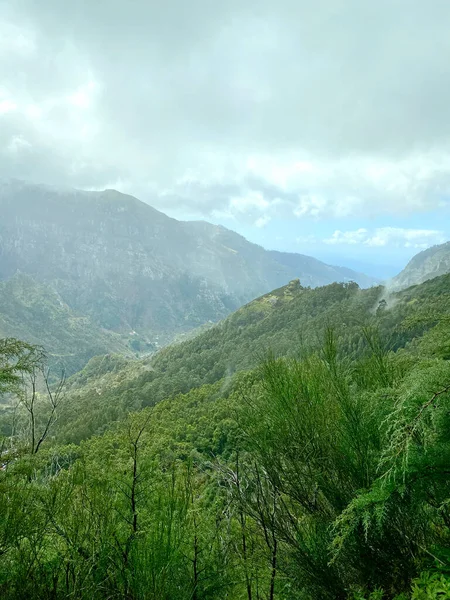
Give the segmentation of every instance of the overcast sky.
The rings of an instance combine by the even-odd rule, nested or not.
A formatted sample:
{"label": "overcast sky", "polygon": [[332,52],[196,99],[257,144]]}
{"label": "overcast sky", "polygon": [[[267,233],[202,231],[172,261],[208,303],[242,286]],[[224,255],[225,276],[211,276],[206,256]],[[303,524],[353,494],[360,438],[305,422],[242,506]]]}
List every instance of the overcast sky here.
{"label": "overcast sky", "polygon": [[450,239],[450,2],[446,0],[224,0],[218,3],[211,0],[3,0],[0,4],[0,176],[89,189],[112,187],[135,195],[176,218],[202,218],[231,227],[267,247],[304,252],[340,262],[351,259],[398,266],[421,248]]}

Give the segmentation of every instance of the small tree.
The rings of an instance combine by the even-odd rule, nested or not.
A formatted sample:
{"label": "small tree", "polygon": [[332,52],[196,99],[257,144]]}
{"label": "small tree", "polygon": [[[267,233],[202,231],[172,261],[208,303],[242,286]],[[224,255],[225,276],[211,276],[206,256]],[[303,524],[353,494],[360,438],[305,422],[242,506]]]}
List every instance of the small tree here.
{"label": "small tree", "polygon": [[[50,369],[46,367],[44,363],[36,363],[29,372],[23,375],[24,385],[20,397],[21,403],[28,415],[29,448],[31,454],[36,454],[47,437],[52,427],[57,419],[57,410],[60,406],[64,398],[66,377],[63,371],[58,382],[54,385],[50,385]],[[38,389],[39,382],[44,391],[39,394]]]}
{"label": "small tree", "polygon": [[13,338],[0,339],[0,394],[11,393],[17,392],[21,385],[23,376],[32,372],[36,367],[44,362],[45,354],[42,348]]}
{"label": "small tree", "polygon": [[45,350],[41,347],[11,338],[0,339],[0,394],[9,395],[17,400],[14,412],[12,430],[17,428],[17,417],[22,407],[27,416],[25,429],[27,440],[27,444],[30,454],[36,454],[47,437],[57,418],[57,411],[64,397],[66,379],[64,371],[56,383],[52,385]]}

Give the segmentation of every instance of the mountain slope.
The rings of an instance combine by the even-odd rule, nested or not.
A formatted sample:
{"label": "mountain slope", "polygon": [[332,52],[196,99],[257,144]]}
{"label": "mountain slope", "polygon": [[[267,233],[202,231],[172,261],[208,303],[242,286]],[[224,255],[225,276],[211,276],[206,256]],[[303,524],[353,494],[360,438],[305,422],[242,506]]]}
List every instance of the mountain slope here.
{"label": "mountain slope", "polygon": [[[413,339],[422,337],[423,349],[430,347],[442,357],[450,358],[449,333],[441,333],[435,338],[427,332],[438,322],[450,332],[450,274],[397,293],[390,294],[388,304],[380,303],[386,292],[383,286],[362,290],[355,284],[335,284],[313,289],[303,288],[296,280],[249,303],[212,328],[191,340],[164,348],[151,357],[127,362],[121,357],[96,357],[70,380],[71,407],[64,430],[72,432],[72,441],[77,441],[106,427],[107,421],[120,418],[128,411],[155,404],[163,400],[205,385],[221,382],[221,394],[225,392],[237,372],[252,369],[259,364],[269,350],[277,356],[298,357],[322,345],[326,328],[333,327],[339,339],[339,351],[349,359],[360,356],[367,344],[363,327],[375,328],[390,350],[397,350],[408,346],[412,355],[415,351]],[[430,322],[430,310],[433,316]]]}
{"label": "mountain slope", "polygon": [[8,280],[18,270],[51,287],[77,315],[85,315],[102,328],[128,334],[135,331],[157,343],[166,342],[179,332],[187,331],[208,321],[217,321],[250,300],[297,277],[304,279],[311,286],[342,280],[354,279],[363,285],[370,285],[370,279],[345,269],[334,268],[300,255],[284,255],[280,258],[227,229],[202,222],[180,222],[167,216],[135,198],[110,190],[95,192],[59,189],[16,181],[0,184],[0,280]]}
{"label": "mountain slope", "polygon": [[124,336],[104,330],[97,326],[87,317],[78,316],[64,303],[59,295],[48,286],[37,283],[29,276],[18,273],[8,280],[0,283],[0,338],[16,337],[28,342],[44,346],[48,350],[50,363],[53,369],[64,367],[68,376],[79,370],[94,356],[114,352],[131,354],[131,349],[127,344],[127,340]]}
{"label": "mountain slope", "polygon": [[450,241],[443,244],[434,246],[423,251],[414,256],[403,270],[397,276],[392,279],[391,284],[394,289],[400,289],[421,283],[427,280],[450,272]]}
{"label": "mountain slope", "polygon": [[375,278],[366,275],[345,267],[339,267],[326,264],[319,260],[309,256],[295,253],[290,253],[275,251],[269,251],[270,256],[279,263],[287,267],[294,273],[302,273],[301,280],[302,285],[313,287],[321,286],[336,282],[355,281],[362,287],[370,287],[376,282]]}

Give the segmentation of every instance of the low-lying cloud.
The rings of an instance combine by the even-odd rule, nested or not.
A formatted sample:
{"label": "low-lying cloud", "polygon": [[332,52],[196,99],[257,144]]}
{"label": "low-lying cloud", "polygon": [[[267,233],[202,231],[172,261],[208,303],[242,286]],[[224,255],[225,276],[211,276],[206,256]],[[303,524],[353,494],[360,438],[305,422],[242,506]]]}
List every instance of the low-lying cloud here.
{"label": "low-lying cloud", "polygon": [[323,240],[324,243],[334,245],[363,245],[371,247],[384,247],[389,246],[420,249],[445,242],[446,238],[443,231],[420,229],[409,229],[390,227],[378,228],[371,231],[364,228],[352,231],[344,231],[336,230],[332,236]]}

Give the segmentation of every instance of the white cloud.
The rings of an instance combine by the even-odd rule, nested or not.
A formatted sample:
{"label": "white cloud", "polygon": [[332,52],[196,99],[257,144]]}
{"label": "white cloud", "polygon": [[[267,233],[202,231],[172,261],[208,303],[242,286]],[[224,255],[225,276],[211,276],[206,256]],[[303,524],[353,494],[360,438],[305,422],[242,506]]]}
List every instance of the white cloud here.
{"label": "white cloud", "polygon": [[31,55],[36,51],[35,36],[33,31],[22,25],[19,25],[10,21],[0,19],[0,57],[5,57],[10,60],[15,56],[26,57]]}
{"label": "white cloud", "polygon": [[[317,237],[313,234],[308,234],[310,235],[305,235],[296,237],[295,241],[299,244],[304,244],[302,245],[309,244],[315,244],[319,241]],[[281,239],[283,238],[278,238]]]}
{"label": "white cloud", "polygon": [[87,81],[89,82],[79,87],[75,92],[68,96],[68,100],[69,104],[82,109],[86,109],[91,107],[94,101],[96,92],[99,86],[95,81]]}
{"label": "white cloud", "polygon": [[366,243],[368,237],[368,233],[367,229],[361,228],[354,231],[346,231],[336,230],[330,238],[324,239],[324,243],[331,244],[348,244],[352,245],[357,244]]}
{"label": "white cloud", "polygon": [[[228,161],[219,153],[213,156],[216,161],[215,166],[209,165],[210,175],[202,175],[201,170],[189,169],[189,176],[179,180],[177,184],[167,187],[171,195],[178,198],[178,206],[201,207],[202,215],[207,216],[218,210],[228,212],[236,216],[252,213],[270,214],[271,218],[325,219],[354,217],[363,218],[390,215],[402,216],[421,211],[445,209],[449,207],[445,197],[450,195],[450,149],[448,154],[436,152],[386,159],[353,156],[342,159],[325,158],[308,160],[308,168],[296,169],[296,162],[293,156],[269,156],[253,154],[250,161],[241,156],[234,157],[234,162]],[[164,210],[166,197],[158,205],[158,195],[153,195],[148,198]],[[131,180],[125,187],[128,192],[136,191]]]}
{"label": "white cloud", "polygon": [[21,135],[17,135],[12,137],[8,145],[7,149],[11,155],[16,156],[29,149],[32,147],[32,144]]}
{"label": "white cloud", "polygon": [[306,194],[300,195],[297,206],[293,210],[294,215],[297,217],[302,217],[307,216],[318,217],[322,215],[328,206],[328,202],[327,198],[315,193]]}
{"label": "white cloud", "polygon": [[387,247],[385,246],[422,249],[445,242],[446,238],[444,232],[438,230],[412,229],[389,227],[383,227],[370,231],[364,228],[352,231],[344,231],[336,230],[332,236],[323,240],[324,243],[335,245],[341,244],[348,245],[355,245],[360,244],[371,247]]}
{"label": "white cloud", "polygon": [[[307,168],[296,169],[296,163],[292,156],[278,157],[252,155],[250,162],[238,156],[232,166],[224,160],[227,167],[220,167],[220,152],[216,157],[216,170],[210,165],[210,175],[202,175],[200,170],[190,169],[185,177],[178,180],[177,185],[167,186],[164,198],[156,193],[148,194],[149,201],[162,209],[169,207],[167,200],[169,196],[176,198],[178,207],[189,210],[196,207],[207,217],[218,212],[229,213],[239,218],[268,215],[272,218],[289,218],[323,220],[331,218],[364,218],[385,215],[403,216],[417,212],[449,209],[449,204],[444,198],[450,194],[450,150],[448,154],[439,153],[415,154],[395,159],[378,159],[354,156],[343,159],[310,159]],[[136,191],[133,181],[123,182],[124,190],[132,193]],[[147,198],[144,187],[142,197]]]}
{"label": "white cloud", "polygon": [[[292,213],[297,217],[336,218],[367,216],[376,216],[382,214],[405,214],[423,210],[441,209],[444,196],[450,194],[450,150],[445,152],[432,151],[420,153],[412,153],[396,158],[388,158],[353,156],[338,159],[328,158],[310,160],[308,169],[299,171],[295,169],[295,160],[291,157],[253,158],[252,173],[267,184],[282,187],[284,204],[277,207],[281,210],[286,210],[286,203],[290,205]],[[244,171],[241,178],[245,178]]]}
{"label": "white cloud", "polygon": [[229,204],[231,209],[233,209],[237,212],[241,213],[245,213],[255,209],[263,211],[270,207],[270,202],[266,199],[262,193],[258,191],[250,191],[245,195],[237,197],[232,197]]}
{"label": "white cloud", "polygon": [[31,103],[27,105],[26,105],[24,109],[23,108],[24,115],[33,121],[36,120],[40,119],[43,115],[43,109],[39,106],[35,104]]}
{"label": "white cloud", "polygon": [[255,222],[255,226],[259,228],[262,228],[266,226],[271,220],[271,218],[267,215],[266,215],[258,218]]}
{"label": "white cloud", "polygon": [[15,111],[17,108],[17,104],[14,102],[10,100],[4,99],[6,100],[0,100],[0,115],[3,115],[12,111]]}

